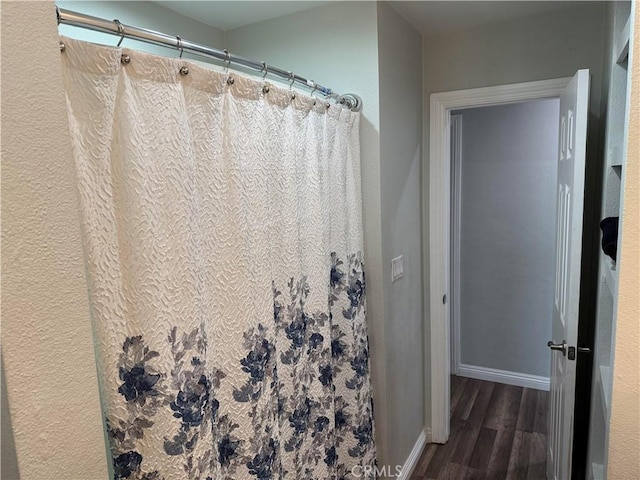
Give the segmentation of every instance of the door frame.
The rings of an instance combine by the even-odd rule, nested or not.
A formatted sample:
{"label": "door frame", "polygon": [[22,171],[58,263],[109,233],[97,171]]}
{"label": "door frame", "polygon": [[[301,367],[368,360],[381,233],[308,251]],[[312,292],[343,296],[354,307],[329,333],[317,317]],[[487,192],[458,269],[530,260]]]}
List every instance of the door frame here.
{"label": "door frame", "polygon": [[451,257],[450,243],[451,221],[450,203],[451,197],[450,119],[452,110],[501,105],[548,98],[559,98],[571,79],[570,77],[437,93],[430,94],[430,118],[428,171],[428,202],[423,211],[428,213],[428,241],[423,244],[423,258],[428,259],[428,268],[424,269],[429,302],[425,304],[425,318],[429,318],[424,339],[426,357],[430,359],[430,369],[425,369],[425,399],[430,400],[425,402],[425,418],[431,418],[431,438],[433,443],[446,443],[450,433],[450,382],[451,356],[450,352],[451,320],[449,304]]}
{"label": "door frame", "polygon": [[451,149],[450,153],[451,195],[451,215],[450,270],[450,296],[451,340],[450,344],[451,352],[451,374],[459,375],[461,361],[460,342],[460,284],[459,277],[461,256],[460,251],[461,213],[460,209],[462,197],[461,180],[462,150],[462,114],[450,114],[451,136],[450,141]]}

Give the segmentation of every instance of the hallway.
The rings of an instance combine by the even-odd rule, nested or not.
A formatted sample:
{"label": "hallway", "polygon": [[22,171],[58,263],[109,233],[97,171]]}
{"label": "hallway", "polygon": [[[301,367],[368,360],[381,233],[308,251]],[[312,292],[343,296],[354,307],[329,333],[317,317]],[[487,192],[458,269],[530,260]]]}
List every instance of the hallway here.
{"label": "hallway", "polygon": [[544,480],[546,467],[546,441],[548,402],[548,392],[455,376],[451,376],[451,436],[446,445],[428,444],[412,476],[412,480],[517,479]]}

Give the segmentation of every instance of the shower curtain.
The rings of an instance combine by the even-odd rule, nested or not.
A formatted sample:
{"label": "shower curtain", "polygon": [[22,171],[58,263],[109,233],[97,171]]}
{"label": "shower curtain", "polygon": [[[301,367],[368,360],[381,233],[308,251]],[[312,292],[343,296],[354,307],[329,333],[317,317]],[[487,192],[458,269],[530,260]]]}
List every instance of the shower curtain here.
{"label": "shower curtain", "polygon": [[335,105],[231,73],[218,73],[194,63],[64,38],[63,66],[70,127],[79,184],[84,246],[104,412],[114,479],[318,479],[373,478],[374,450],[369,351],[365,321],[365,280],[363,268],[359,143],[359,114]]}

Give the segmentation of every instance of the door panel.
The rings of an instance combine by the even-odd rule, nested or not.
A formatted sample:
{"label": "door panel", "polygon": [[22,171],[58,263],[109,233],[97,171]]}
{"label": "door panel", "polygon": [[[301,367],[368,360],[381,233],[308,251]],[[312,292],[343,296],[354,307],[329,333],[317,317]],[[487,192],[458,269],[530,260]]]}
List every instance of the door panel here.
{"label": "door panel", "polygon": [[555,294],[552,328],[552,355],[549,427],[549,438],[547,456],[547,479],[566,480],[571,477],[571,460],[576,363],[575,359],[578,325],[583,212],[585,163],[589,88],[589,70],[581,70],[576,73],[560,99],[560,122],[558,162],[558,179]]}

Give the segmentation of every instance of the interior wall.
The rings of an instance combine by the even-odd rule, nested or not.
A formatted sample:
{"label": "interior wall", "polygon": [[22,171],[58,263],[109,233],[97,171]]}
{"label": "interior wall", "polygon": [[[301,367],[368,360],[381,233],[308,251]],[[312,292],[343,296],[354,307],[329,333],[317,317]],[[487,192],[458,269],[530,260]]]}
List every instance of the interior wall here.
{"label": "interior wall", "polygon": [[[107,463],[87,302],[76,199],[75,172],[69,144],[60,139],[70,138],[66,128],[66,110],[58,57],[57,34],[53,2],[2,2],[3,49],[3,143],[2,199],[3,203],[3,339],[2,478],[17,479],[19,467],[22,478],[84,478],[88,473],[93,478],[107,477]],[[183,36],[189,40],[224,48],[224,32],[151,2],[61,1],[55,2],[60,7],[104,18],[117,18],[126,23]],[[59,33],[92,42],[116,45],[114,36],[68,26],[60,26]],[[155,54],[178,57],[179,51],[126,39],[125,45]],[[52,158],[56,160],[55,168],[43,170],[42,165],[50,164]],[[22,39],[24,30],[34,31],[27,42]],[[4,121],[14,111],[11,124]],[[72,409],[65,404],[74,398]],[[12,313],[19,322],[8,320]],[[35,335],[24,335],[32,329]]]}
{"label": "interior wall", "polygon": [[[601,117],[607,121],[602,121],[600,130],[602,155],[605,160],[602,170],[601,181],[603,190],[600,218],[621,215],[620,206],[620,177],[609,165],[609,161],[616,153],[616,147],[622,145],[624,137],[625,112],[627,100],[627,69],[617,63],[617,37],[629,17],[631,2],[624,1],[620,2],[614,1],[607,4],[607,27],[602,88]],[[600,465],[606,462],[606,445],[610,415],[610,410],[607,406],[612,391],[607,391],[607,383],[601,381],[601,365],[610,366],[613,362],[613,342],[615,338],[615,309],[610,289],[606,282],[601,282],[598,294],[597,310],[598,314],[592,331],[593,340],[578,339],[580,344],[594,345],[591,400],[588,430],[578,419],[581,412],[576,411],[576,423],[574,429],[574,438],[583,438],[588,447],[587,470],[593,464]],[[600,274],[604,276],[609,264],[608,257],[601,251]],[[581,366],[579,361],[577,372],[579,376]]]}
{"label": "interior wall", "polygon": [[462,121],[460,235],[460,354],[461,364],[549,378],[550,358],[546,342],[551,336],[553,285],[555,274],[556,187],[559,110],[559,98],[499,106],[461,110]]}
{"label": "interior wall", "polygon": [[4,371],[4,365],[1,366],[1,389],[0,393],[1,397],[1,422],[0,431],[1,435],[0,446],[1,450],[0,455],[0,478],[11,480],[16,480],[20,478],[15,447],[15,443],[13,435],[13,428],[11,418]]}
{"label": "interior wall", "polygon": [[[106,19],[119,19],[122,23],[158,31],[164,33],[178,36],[194,42],[213,46],[219,49],[225,49],[225,36],[224,31],[182,15],[151,1],[120,1],[56,0],[56,5],[62,8]],[[95,43],[117,46],[118,39],[112,35],[62,24],[59,28],[60,34],[78,39]],[[122,45],[154,54],[171,57],[179,57],[180,51],[135,40],[125,39]],[[195,56],[185,53],[182,57],[203,61],[207,60],[203,57]]]}
{"label": "interior wall", "polygon": [[[387,455],[383,464],[393,467],[404,464],[423,429],[424,407],[422,324],[422,294],[420,184],[422,94],[421,35],[385,1],[378,4],[378,41],[380,96],[380,149],[382,244],[387,391],[388,442]],[[404,275],[394,283],[391,279],[391,260],[399,255],[403,255]]]}
{"label": "interior wall", "polygon": [[632,16],[636,20],[631,35],[629,65],[631,76],[628,111],[627,156],[624,177],[624,203],[621,217],[620,262],[618,285],[618,298],[613,378],[613,392],[611,406],[608,466],[607,477],[611,479],[640,478],[640,461],[638,454],[640,443],[640,412],[638,408],[638,400],[640,396],[640,376],[638,372],[638,362],[640,358],[640,261],[640,210],[640,12],[636,2]]}
{"label": "interior wall", "polygon": [[[461,31],[451,31],[423,38],[423,90],[424,98],[423,113],[423,152],[429,152],[429,95],[433,93],[573,76],[579,68],[589,68],[591,73],[590,111],[587,154],[586,193],[584,229],[594,233],[587,244],[583,245],[584,258],[582,272],[584,285],[593,285],[593,292],[583,296],[587,302],[592,302],[596,295],[597,262],[591,262],[591,255],[597,255],[597,219],[600,186],[597,172],[601,161],[598,157],[598,119],[600,111],[603,48],[605,27],[605,2],[592,2],[555,12],[532,16]],[[422,170],[423,239],[428,239],[429,183],[428,168]],[[425,326],[429,326],[429,259],[426,255],[423,261],[424,274],[423,295],[425,305]],[[426,401],[427,425],[431,425],[430,410],[430,357],[425,357],[427,392]],[[590,303],[580,311],[592,317],[596,306]],[[430,333],[427,327],[425,341],[430,344]]]}
{"label": "interior wall", "polygon": [[71,150],[54,7],[52,2],[2,2],[2,281],[2,357],[18,467],[22,479],[37,480],[108,478],[108,468],[99,396],[82,249],[75,169]]}
{"label": "interior wall", "polygon": [[259,59],[276,66],[294,71],[340,93],[354,92],[363,99],[360,137],[361,141],[364,238],[368,321],[374,395],[376,439],[379,463],[386,457],[388,420],[388,389],[386,385],[386,343],[384,325],[383,271],[381,221],[380,113],[379,104],[377,8],[375,2],[344,1],[227,31],[226,38],[229,51],[250,58]]}

